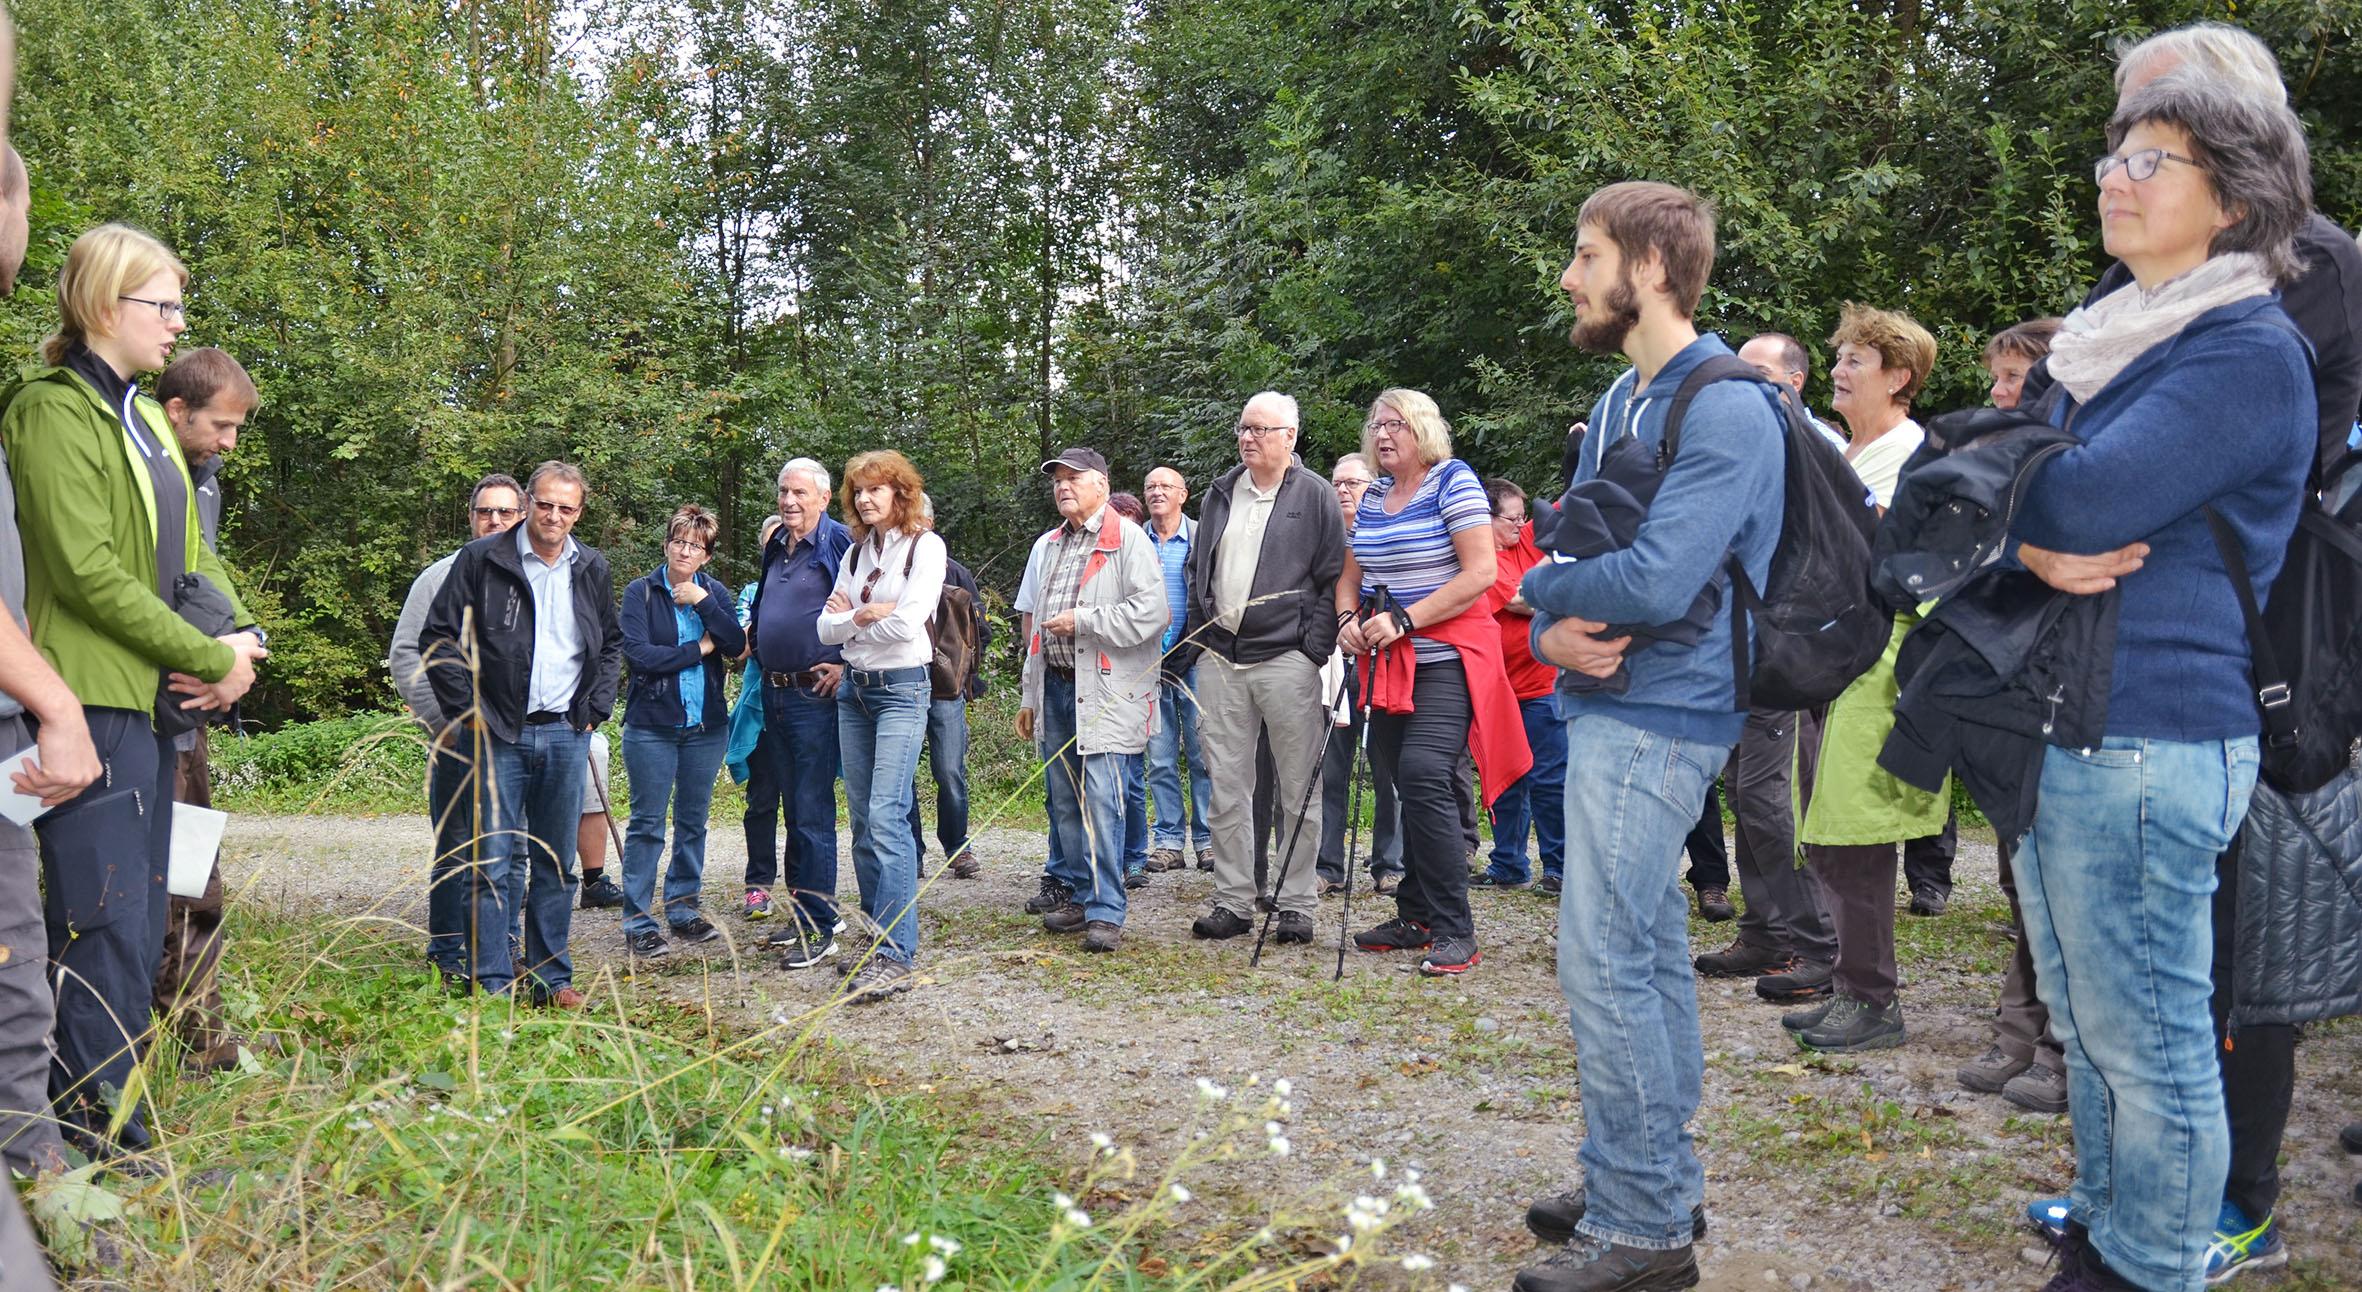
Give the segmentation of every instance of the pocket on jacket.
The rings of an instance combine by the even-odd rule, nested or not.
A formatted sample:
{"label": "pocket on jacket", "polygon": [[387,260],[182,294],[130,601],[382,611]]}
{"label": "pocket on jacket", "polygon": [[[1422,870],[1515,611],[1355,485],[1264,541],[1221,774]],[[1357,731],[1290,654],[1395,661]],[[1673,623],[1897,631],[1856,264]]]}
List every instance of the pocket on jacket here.
{"label": "pocket on jacket", "polygon": [[105,927],[127,909],[144,910],[152,880],[148,851],[148,822],[139,791],[128,787],[66,804],[35,822],[49,888],[48,905],[70,928],[84,930]]}

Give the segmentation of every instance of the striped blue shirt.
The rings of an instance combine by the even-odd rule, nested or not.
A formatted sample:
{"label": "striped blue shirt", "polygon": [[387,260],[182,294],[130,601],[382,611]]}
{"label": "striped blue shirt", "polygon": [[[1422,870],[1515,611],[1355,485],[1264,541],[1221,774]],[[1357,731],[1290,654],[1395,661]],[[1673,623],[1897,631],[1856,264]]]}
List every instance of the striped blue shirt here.
{"label": "striped blue shirt", "polygon": [[[1432,467],[1411,500],[1398,511],[1389,515],[1383,503],[1393,485],[1393,477],[1380,477],[1361,498],[1350,545],[1360,570],[1364,595],[1383,582],[1396,602],[1407,607],[1437,590],[1462,570],[1452,536],[1461,531],[1490,524],[1490,503],[1478,476],[1464,461],[1450,457]],[[1423,637],[1414,639],[1414,655],[1421,663],[1457,657],[1452,647]]]}
{"label": "striped blue shirt", "polygon": [[1170,613],[1170,623],[1162,639],[1161,649],[1169,651],[1177,644],[1186,625],[1187,611],[1186,568],[1194,538],[1195,523],[1184,514],[1171,538],[1160,538],[1153,521],[1145,528],[1161,564]]}

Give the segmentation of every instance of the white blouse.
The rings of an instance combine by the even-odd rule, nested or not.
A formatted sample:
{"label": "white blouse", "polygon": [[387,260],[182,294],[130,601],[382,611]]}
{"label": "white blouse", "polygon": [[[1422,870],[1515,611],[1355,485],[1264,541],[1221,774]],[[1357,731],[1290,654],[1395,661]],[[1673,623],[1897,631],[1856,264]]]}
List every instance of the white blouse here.
{"label": "white blouse", "polygon": [[[820,642],[842,646],[845,662],[850,668],[871,671],[929,665],[934,654],[926,623],[937,612],[946,574],[947,550],[941,538],[929,530],[916,535],[872,529],[867,537],[850,547],[841,562],[834,589],[852,601],[850,610],[822,613],[816,624]],[[896,607],[889,616],[863,627],[855,627],[854,616],[863,605],[890,602]]]}

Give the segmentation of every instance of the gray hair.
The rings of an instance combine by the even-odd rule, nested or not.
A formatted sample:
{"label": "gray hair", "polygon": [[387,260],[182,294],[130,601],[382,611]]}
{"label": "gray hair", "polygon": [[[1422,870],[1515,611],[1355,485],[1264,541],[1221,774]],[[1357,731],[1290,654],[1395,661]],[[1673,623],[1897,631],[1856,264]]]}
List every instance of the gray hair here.
{"label": "gray hair", "polygon": [[783,484],[790,473],[805,473],[816,480],[821,494],[828,495],[832,487],[831,476],[827,469],[817,460],[807,457],[797,457],[788,461],[780,470],[778,482]]}
{"label": "gray hair", "polygon": [[539,486],[545,479],[573,485],[587,496],[587,478],[578,466],[562,461],[552,460],[540,463],[529,476],[525,492],[528,498],[537,495]]}
{"label": "gray hair", "polygon": [[2157,33],[2137,42],[2119,43],[2115,83],[2121,101],[2127,94],[2128,81],[2142,81],[2186,67],[2196,76],[2227,82],[2240,92],[2274,104],[2286,104],[2287,93],[2278,61],[2264,42],[2243,28],[2210,20]]}
{"label": "gray hair", "polygon": [[2261,257],[2270,276],[2284,284],[2303,272],[2292,241],[2312,210],[2309,153],[2301,124],[2285,103],[2268,103],[2228,82],[2179,70],[2159,77],[2128,97],[2109,122],[2107,136],[2112,151],[2133,127],[2146,123],[2173,127],[2183,131],[2219,205],[2238,220],[2212,237],[2209,256],[2245,251]]}
{"label": "gray hair", "polygon": [[1251,409],[1259,405],[1266,405],[1282,416],[1287,426],[1291,428],[1300,428],[1300,414],[1298,402],[1292,397],[1280,392],[1267,390],[1257,393],[1246,402],[1242,409]]}
{"label": "gray hair", "polygon": [[1359,452],[1352,452],[1340,456],[1332,466],[1331,475],[1333,480],[1336,470],[1350,463],[1357,465],[1374,480],[1376,473],[1374,466],[1364,454]]}

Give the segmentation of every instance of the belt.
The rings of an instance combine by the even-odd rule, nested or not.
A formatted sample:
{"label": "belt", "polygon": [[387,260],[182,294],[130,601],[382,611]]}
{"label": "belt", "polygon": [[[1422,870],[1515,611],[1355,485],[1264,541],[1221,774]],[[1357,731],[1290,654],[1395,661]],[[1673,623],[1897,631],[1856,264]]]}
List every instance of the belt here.
{"label": "belt", "polygon": [[1048,673],[1070,683],[1076,680],[1076,670],[1071,667],[1063,667],[1045,662],[1045,668]]}
{"label": "belt", "polygon": [[824,675],[816,670],[809,670],[791,673],[765,672],[762,676],[767,683],[778,688],[810,690],[816,687],[824,680]]}
{"label": "belt", "polygon": [[567,714],[559,711],[539,711],[526,715],[524,721],[526,725],[549,725],[567,722]]}
{"label": "belt", "polygon": [[847,667],[845,677],[856,685],[867,687],[882,686],[915,681],[928,681],[929,669],[924,664],[884,670],[864,670]]}

